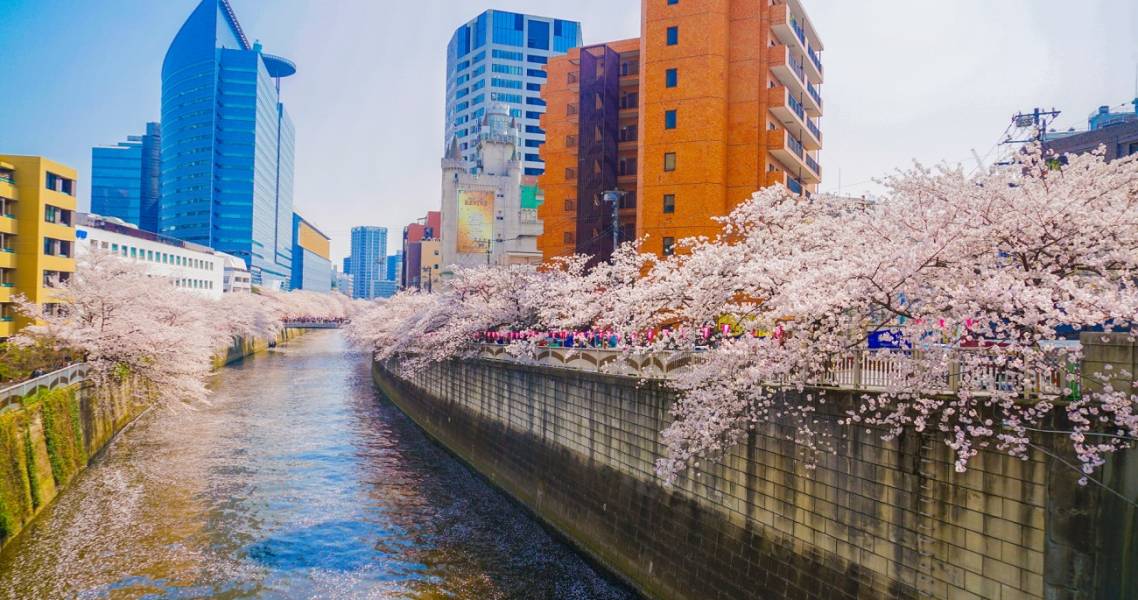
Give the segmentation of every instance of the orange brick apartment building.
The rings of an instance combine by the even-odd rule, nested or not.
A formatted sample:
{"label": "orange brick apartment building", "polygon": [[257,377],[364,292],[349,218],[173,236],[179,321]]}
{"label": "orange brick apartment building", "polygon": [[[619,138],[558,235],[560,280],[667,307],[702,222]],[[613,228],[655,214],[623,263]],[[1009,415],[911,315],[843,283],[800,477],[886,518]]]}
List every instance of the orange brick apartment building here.
{"label": "orange brick apartment building", "polygon": [[697,235],[713,235],[719,230],[712,217],[724,215],[759,189],[779,182],[797,193],[812,193],[822,177],[819,165],[822,68],[819,53],[823,47],[798,0],[642,0],[642,38],[586,47],[550,61],[543,94],[548,106],[542,122],[547,136],[541,152],[547,167],[539,182],[546,195],[540,214],[546,229],[538,244],[545,258],[582,251],[602,258],[611,252],[611,237],[612,217],[597,193],[614,184],[627,193],[620,217],[622,241],[631,239],[628,224],[635,217],[635,237],[647,236],[646,250],[669,255],[676,240]]}

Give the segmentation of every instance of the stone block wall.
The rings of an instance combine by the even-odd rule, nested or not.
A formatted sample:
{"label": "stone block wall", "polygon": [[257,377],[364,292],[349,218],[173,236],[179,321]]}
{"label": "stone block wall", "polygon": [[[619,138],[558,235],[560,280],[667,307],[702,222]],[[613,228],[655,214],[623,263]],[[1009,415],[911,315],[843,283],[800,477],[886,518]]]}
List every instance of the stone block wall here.
{"label": "stone block wall", "polygon": [[382,390],[429,433],[585,551],[651,597],[684,599],[731,598],[1090,598],[1103,562],[1096,552],[1099,490],[1077,486],[1078,474],[1036,451],[1027,462],[993,452],[980,454],[966,473],[956,473],[948,447],[938,440],[913,434],[886,443],[877,431],[838,429],[832,415],[821,419],[834,435],[834,450],[809,459],[787,436],[786,424],[771,424],[757,431],[722,460],[702,465],[669,488],[656,475],[653,463],[664,454],[658,434],[668,424],[671,393],[659,384],[625,377],[482,360],[442,363],[404,379],[392,365],[375,365],[374,375]]}

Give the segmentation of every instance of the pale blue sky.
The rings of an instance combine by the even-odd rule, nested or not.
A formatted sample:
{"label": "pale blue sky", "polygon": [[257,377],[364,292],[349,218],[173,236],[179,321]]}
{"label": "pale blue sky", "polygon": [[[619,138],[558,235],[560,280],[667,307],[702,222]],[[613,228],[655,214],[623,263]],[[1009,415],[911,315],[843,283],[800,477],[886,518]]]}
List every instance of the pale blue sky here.
{"label": "pale blue sky", "polygon": [[[840,171],[843,193],[873,191],[869,180],[917,158],[928,163],[943,160],[972,164],[971,149],[987,156],[1015,111],[1041,105],[1065,110],[1060,125],[1084,127],[1086,116],[1100,104],[1119,104],[1134,99],[1138,58],[1138,4],[1128,0],[952,0],[802,0],[825,44],[823,190],[837,190]],[[361,224],[388,226],[391,252],[404,224],[439,204],[439,161],[442,152],[445,46],[455,27],[487,7],[581,20],[586,44],[637,36],[640,0],[505,0],[489,3],[471,0],[231,0],[249,38],[262,40],[266,51],[294,59],[300,72],[284,82],[284,98],[297,128],[296,208],[331,236],[336,261],[347,252],[349,228]],[[159,117],[160,67],[167,45],[198,0],[1,0],[0,70],[0,152],[47,155],[80,169],[80,205],[87,204],[91,145],[113,144]]]}

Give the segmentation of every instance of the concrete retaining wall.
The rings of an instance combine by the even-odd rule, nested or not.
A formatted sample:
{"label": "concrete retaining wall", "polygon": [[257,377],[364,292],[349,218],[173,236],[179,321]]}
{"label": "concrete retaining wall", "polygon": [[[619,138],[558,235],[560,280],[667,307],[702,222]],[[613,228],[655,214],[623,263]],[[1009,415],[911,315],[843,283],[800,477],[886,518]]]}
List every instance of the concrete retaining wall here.
{"label": "concrete retaining wall", "polygon": [[[651,597],[686,599],[733,598],[1092,598],[1104,583],[1122,578],[1102,549],[1104,535],[1101,489],[1077,486],[1078,473],[1038,452],[1025,462],[993,452],[976,457],[967,473],[956,473],[947,447],[935,439],[913,435],[886,444],[877,431],[855,430],[846,439],[834,424],[835,452],[822,455],[815,469],[808,468],[800,449],[780,435],[783,424],[765,426],[718,463],[705,465],[673,487],[663,486],[652,465],[663,453],[658,434],[669,423],[670,392],[656,382],[642,383],[632,378],[486,360],[441,363],[405,380],[378,363],[372,371],[381,390],[431,435],[583,549]],[[1043,448],[1055,448],[1050,439],[1040,439]]]}

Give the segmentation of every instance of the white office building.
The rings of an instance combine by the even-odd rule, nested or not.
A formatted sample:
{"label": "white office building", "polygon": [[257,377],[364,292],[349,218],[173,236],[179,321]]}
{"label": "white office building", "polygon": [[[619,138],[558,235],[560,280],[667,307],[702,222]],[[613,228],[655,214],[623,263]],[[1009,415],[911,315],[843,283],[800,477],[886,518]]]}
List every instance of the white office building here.
{"label": "white office building", "polygon": [[87,214],[79,214],[76,227],[76,244],[78,253],[82,254],[96,248],[142,265],[150,275],[171,280],[177,287],[211,298],[220,298],[224,289],[223,280],[227,255],[203,246],[143,230],[118,218]]}
{"label": "white office building", "polygon": [[226,253],[218,253],[223,259],[224,268],[223,279],[223,288],[225,293],[252,293],[252,276],[243,259],[237,257]]}

